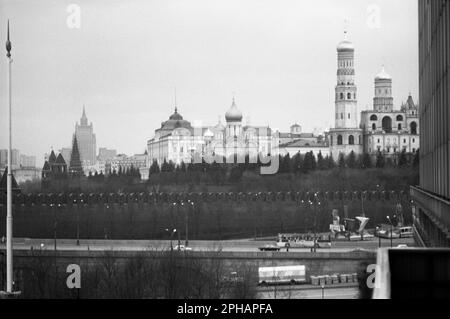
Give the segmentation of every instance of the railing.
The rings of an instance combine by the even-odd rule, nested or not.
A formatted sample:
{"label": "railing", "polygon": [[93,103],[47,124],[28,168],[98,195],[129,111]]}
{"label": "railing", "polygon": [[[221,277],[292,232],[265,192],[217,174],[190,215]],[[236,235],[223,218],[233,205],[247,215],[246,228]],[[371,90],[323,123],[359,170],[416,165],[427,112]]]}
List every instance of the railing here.
{"label": "railing", "polygon": [[450,201],[435,194],[429,192],[421,188],[412,186],[410,190],[412,200],[419,206],[422,208],[423,213],[427,215],[441,230],[443,232],[447,234],[447,237],[450,237]]}

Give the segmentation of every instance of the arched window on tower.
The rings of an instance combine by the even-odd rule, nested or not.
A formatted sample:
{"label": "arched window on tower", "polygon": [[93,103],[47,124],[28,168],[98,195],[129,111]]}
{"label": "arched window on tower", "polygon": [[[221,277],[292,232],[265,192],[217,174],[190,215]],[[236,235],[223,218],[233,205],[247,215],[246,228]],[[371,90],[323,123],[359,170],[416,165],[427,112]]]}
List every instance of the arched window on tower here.
{"label": "arched window on tower", "polygon": [[398,115],[396,118],[397,121],[403,121],[403,116],[402,115]]}
{"label": "arched window on tower", "polygon": [[342,135],[338,135],[337,140],[337,145],[342,145],[343,144],[343,140]]}
{"label": "arched window on tower", "polygon": [[350,100],[351,100],[351,93],[348,93],[347,95],[347,99]]}
{"label": "arched window on tower", "polygon": [[377,121],[378,119],[376,115],[371,115],[370,120],[373,121]]}
{"label": "arched window on tower", "polygon": [[348,139],[349,146],[350,145],[354,145],[354,136],[352,135],[350,135]]}
{"label": "arched window on tower", "polygon": [[392,131],[392,120],[389,116],[385,116],[382,120],[382,126],[383,130],[387,133],[391,133]]}
{"label": "arched window on tower", "polygon": [[411,131],[410,133],[414,135],[418,134],[417,133],[417,126],[416,122],[411,122],[410,127]]}
{"label": "arched window on tower", "polygon": [[340,93],[340,99],[343,100],[344,100],[344,94],[342,93]]}

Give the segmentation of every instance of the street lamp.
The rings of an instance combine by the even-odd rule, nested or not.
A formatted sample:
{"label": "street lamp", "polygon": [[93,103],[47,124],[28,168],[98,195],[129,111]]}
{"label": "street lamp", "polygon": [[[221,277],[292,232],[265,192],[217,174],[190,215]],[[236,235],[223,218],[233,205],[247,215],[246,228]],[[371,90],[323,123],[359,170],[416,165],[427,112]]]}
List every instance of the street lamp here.
{"label": "street lamp", "polygon": [[78,246],[80,245],[79,234],[79,210],[76,198],[74,201],[75,205],[76,203],[77,217],[77,222],[76,237],[77,235],[76,245]]}
{"label": "street lamp", "polygon": [[393,245],[393,228],[392,219],[391,221],[390,216],[387,216],[387,220],[389,221],[390,225],[390,246],[392,249]]}
{"label": "street lamp", "polygon": [[11,88],[11,68],[12,64],[11,51],[11,45],[9,31],[9,21],[8,19],[7,27],[6,56],[8,60],[7,85],[8,85],[7,91],[8,99],[7,98],[8,106],[8,142],[7,165],[7,204],[6,227],[6,292],[1,294],[7,296],[14,296],[18,294],[13,292],[13,227],[12,204],[12,131],[12,127]]}
{"label": "street lamp", "polygon": [[[186,212],[186,221],[185,219],[186,225],[185,223],[186,230],[185,228],[186,234],[185,245],[187,248],[189,241],[188,242],[189,220],[189,208]],[[188,200],[188,202],[191,206],[194,211],[194,202]]]}
{"label": "street lamp", "polygon": [[376,229],[376,233],[378,237],[379,245],[379,249],[381,246],[381,238],[379,233],[380,229],[381,228],[377,226]]}
{"label": "street lamp", "polygon": [[171,231],[170,230],[166,228],[165,231],[168,232],[170,233],[170,239],[170,243],[171,251],[173,251],[173,244],[172,240],[173,236],[177,231],[176,229],[173,229],[171,233],[169,232]]}
{"label": "street lamp", "polygon": [[54,226],[53,224],[54,232],[54,249],[56,252],[57,248],[57,224],[56,213],[54,208],[55,204],[50,204],[50,207],[52,207],[54,218]]}

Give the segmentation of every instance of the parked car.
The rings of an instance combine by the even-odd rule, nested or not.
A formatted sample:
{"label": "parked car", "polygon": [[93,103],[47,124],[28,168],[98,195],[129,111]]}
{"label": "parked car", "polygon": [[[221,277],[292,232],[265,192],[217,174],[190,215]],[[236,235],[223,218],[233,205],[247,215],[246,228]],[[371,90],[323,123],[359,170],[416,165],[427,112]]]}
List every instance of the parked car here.
{"label": "parked car", "polygon": [[280,247],[279,247],[275,245],[270,244],[260,247],[259,248],[260,251],[280,251]]}
{"label": "parked car", "polygon": [[184,245],[176,245],[174,248],[174,250],[185,251],[191,251],[192,249],[191,247],[187,247]]}

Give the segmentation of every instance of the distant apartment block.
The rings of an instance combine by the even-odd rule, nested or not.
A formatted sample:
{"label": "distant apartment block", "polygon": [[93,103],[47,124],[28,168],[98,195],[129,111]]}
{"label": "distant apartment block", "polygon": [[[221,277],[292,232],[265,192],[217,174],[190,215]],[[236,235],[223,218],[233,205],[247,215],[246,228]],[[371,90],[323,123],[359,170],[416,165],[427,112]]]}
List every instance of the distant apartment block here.
{"label": "distant apartment block", "polygon": [[[36,157],[34,156],[30,156],[23,154],[22,155],[18,149],[13,149],[12,152],[11,164],[13,169],[24,168],[35,168],[36,166]],[[8,150],[4,149],[0,149],[0,169],[4,169],[7,165],[7,162]]]}

